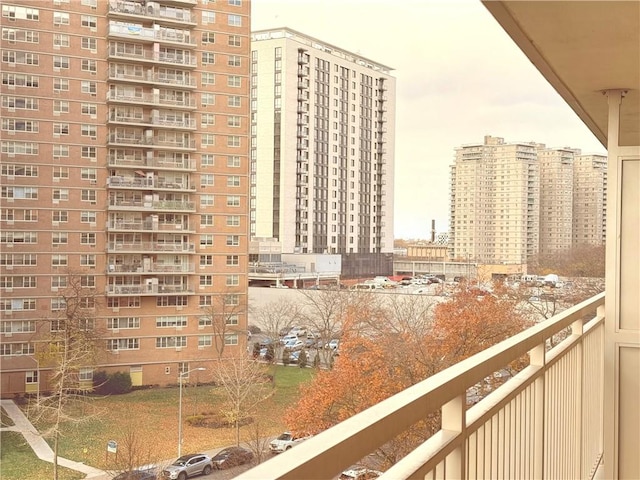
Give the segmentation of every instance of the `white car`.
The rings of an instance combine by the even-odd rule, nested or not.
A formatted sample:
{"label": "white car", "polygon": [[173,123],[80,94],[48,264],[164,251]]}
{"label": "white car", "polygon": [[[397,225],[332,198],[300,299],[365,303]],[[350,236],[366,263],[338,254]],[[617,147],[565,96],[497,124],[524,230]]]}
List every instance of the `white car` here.
{"label": "white car", "polygon": [[288,450],[299,443],[311,437],[305,435],[304,437],[296,435],[290,432],[285,432],[274,440],[270,442],[269,448],[272,453],[280,453]]}
{"label": "white car", "polygon": [[292,340],[297,340],[299,336],[295,335],[288,334],[280,339],[280,343],[283,344],[283,345]]}
{"label": "white car", "polygon": [[304,342],[296,337],[295,341],[294,339],[287,341],[284,345],[284,349],[287,350],[291,351],[300,350],[304,348]]}
{"label": "white car", "polygon": [[297,326],[295,327],[294,327],[290,330],[288,335],[295,335],[299,337],[301,336],[305,336],[307,333],[307,327],[303,326]]}

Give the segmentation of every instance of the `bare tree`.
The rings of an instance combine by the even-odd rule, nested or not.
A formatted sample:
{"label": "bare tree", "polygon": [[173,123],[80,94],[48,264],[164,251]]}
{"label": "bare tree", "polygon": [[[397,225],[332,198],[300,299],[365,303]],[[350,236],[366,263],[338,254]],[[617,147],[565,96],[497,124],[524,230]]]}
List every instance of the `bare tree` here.
{"label": "bare tree", "polygon": [[260,307],[252,309],[252,313],[264,334],[274,342],[278,341],[281,330],[291,327],[300,319],[300,309],[298,304],[284,298],[279,299],[265,304]]}
{"label": "bare tree", "polygon": [[234,292],[226,292],[221,294],[211,295],[211,304],[203,307],[201,317],[207,326],[213,333],[213,343],[219,358],[223,357],[225,349],[227,337],[233,333],[246,338],[247,332],[243,318],[247,312],[247,300],[246,295],[242,295]]}
{"label": "bare tree", "polygon": [[265,435],[266,431],[264,423],[260,416],[257,416],[248,429],[247,444],[248,446],[254,454],[257,464],[261,463],[269,457],[269,444],[272,437],[267,436]]}
{"label": "bare tree", "polygon": [[224,393],[225,400],[221,411],[228,421],[235,426],[236,434],[236,444],[240,445],[240,426],[256,412],[256,408],[274,393],[274,386],[268,377],[265,365],[254,361],[241,352],[239,355],[220,359],[214,367],[214,379]]}
{"label": "bare tree", "polygon": [[121,426],[116,433],[114,437],[117,441],[117,453],[113,459],[108,472],[113,476],[139,469],[153,468],[152,466],[158,464],[162,459],[155,443],[149,441],[147,437],[142,433],[144,429],[139,428],[135,421],[128,419],[128,422]]}
{"label": "bare tree", "polygon": [[64,424],[69,422],[77,424],[91,420],[96,412],[87,394],[93,390],[92,371],[99,357],[105,350],[100,333],[95,329],[94,321],[98,307],[98,292],[87,284],[87,277],[80,274],[68,273],[66,277],[67,285],[53,301],[52,310],[56,315],[46,319],[44,323],[49,327],[49,333],[42,336],[44,341],[36,354],[40,364],[50,370],[48,393],[39,396],[35,403],[30,404],[28,413],[32,421],[47,426],[42,435],[53,439],[53,450],[54,480],[58,480],[58,452]]}

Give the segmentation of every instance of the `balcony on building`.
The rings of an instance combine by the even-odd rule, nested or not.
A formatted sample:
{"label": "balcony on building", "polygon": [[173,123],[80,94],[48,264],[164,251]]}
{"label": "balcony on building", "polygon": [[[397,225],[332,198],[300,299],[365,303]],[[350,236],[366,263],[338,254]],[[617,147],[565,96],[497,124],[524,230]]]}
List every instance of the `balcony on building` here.
{"label": "balcony on building", "polygon": [[112,217],[106,222],[106,227],[109,232],[168,232],[194,233],[194,229],[190,227],[188,215],[174,214],[165,214],[134,216],[131,214],[126,217],[126,212],[120,217]]}
{"label": "balcony on building", "polygon": [[108,204],[109,211],[134,211],[181,212],[195,212],[196,208],[195,202],[178,200],[165,200],[129,198],[114,198],[110,198]]}
{"label": "balcony on building", "polygon": [[161,252],[184,253],[195,253],[195,244],[181,241],[175,242],[145,241],[130,242],[120,241],[109,241],[107,244],[107,253],[124,253],[147,252],[152,252],[156,253]]}
{"label": "balcony on building", "polygon": [[[153,281],[158,279],[147,278],[145,283],[108,283],[106,286],[106,296],[154,296],[177,295],[192,295],[195,293],[193,288],[188,283],[178,284],[166,284]],[[119,279],[124,282],[125,279],[133,279],[133,277],[125,277],[123,276]]]}
{"label": "balcony on building", "polygon": [[108,268],[106,273],[110,275],[123,274],[180,274],[195,273],[195,267],[194,263],[186,261],[179,263],[175,263],[175,255],[163,260],[162,255],[158,255],[154,252],[153,256],[157,258],[154,260],[148,255],[125,255],[107,259]]}
{"label": "balcony on building", "polygon": [[[152,2],[140,3],[132,1],[122,0],[110,0],[109,4],[108,17],[121,19],[125,21],[137,21],[142,22],[156,19],[158,23],[170,25],[196,25],[195,14],[189,7],[194,5],[194,1],[180,2],[174,0],[168,3],[176,3],[175,7],[166,6],[164,2]],[[186,7],[180,7],[181,4],[186,4]]]}
{"label": "balcony on building", "polygon": [[134,41],[138,43],[146,42],[155,43],[161,43],[179,47],[194,48],[198,45],[191,35],[191,31],[183,29],[162,27],[157,25],[150,27],[144,27],[143,25],[135,23],[110,21],[108,28],[108,38],[113,39],[121,39]]}
{"label": "balcony on building", "polygon": [[172,71],[163,67],[155,67],[143,68],[143,66],[138,66],[127,69],[120,65],[112,65],[108,69],[108,80],[112,82],[136,83],[159,86],[170,86],[180,89],[195,89],[197,86],[195,77],[191,76],[189,71],[174,70]]}
{"label": "balcony on building", "polygon": [[158,135],[146,135],[141,132],[132,133],[110,132],[107,139],[107,146],[137,147],[142,147],[151,149],[174,150],[184,150],[195,151],[196,147],[195,140],[186,135],[170,137],[165,137]]}
{"label": "balcony on building", "polygon": [[107,125],[114,124],[130,125],[133,126],[162,128],[184,130],[195,130],[197,126],[195,118],[192,118],[190,112],[178,112],[169,110],[165,111],[161,110],[145,110],[141,107],[135,113],[132,108],[127,108],[126,111],[122,111],[117,107],[112,107],[107,115]]}
{"label": "balcony on building", "polygon": [[197,68],[197,58],[188,50],[184,50],[166,47],[161,47],[159,51],[155,51],[150,48],[138,48],[132,45],[131,49],[121,48],[115,45],[111,45],[108,50],[108,60],[115,60],[131,61],[137,64],[165,64],[171,66],[177,66],[183,68]]}
{"label": "balcony on building", "polygon": [[171,152],[158,152],[154,157],[153,152],[145,152],[135,149],[111,149],[107,155],[109,167],[117,167],[138,169],[142,167],[150,168],[154,170],[187,171],[195,171],[196,165],[194,159],[190,158],[189,153]]}
{"label": "balcony on building", "polygon": [[107,94],[107,103],[115,104],[120,103],[127,105],[155,106],[156,107],[170,107],[174,109],[196,109],[196,98],[187,93],[170,90],[157,89],[153,92],[145,92],[144,89],[136,88],[123,88],[113,87]]}

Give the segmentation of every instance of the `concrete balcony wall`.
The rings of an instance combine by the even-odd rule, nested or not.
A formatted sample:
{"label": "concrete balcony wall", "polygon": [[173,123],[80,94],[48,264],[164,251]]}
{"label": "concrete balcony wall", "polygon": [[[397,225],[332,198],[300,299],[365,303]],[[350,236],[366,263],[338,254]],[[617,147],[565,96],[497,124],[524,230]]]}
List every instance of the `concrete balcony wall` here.
{"label": "concrete balcony wall", "polygon": [[[442,428],[379,478],[393,480],[412,478],[512,478],[516,479],[573,478],[592,478],[601,462],[603,449],[604,292],[566,311],[465,360],[405,390],[296,446],[295,450],[284,453],[236,477],[240,479],[319,479],[335,477],[344,469],[364,458],[431,413],[441,411]],[[530,360],[529,365],[473,406],[466,407],[467,392],[472,387],[528,353]],[[551,347],[553,336],[569,328],[571,333],[560,343]]]}

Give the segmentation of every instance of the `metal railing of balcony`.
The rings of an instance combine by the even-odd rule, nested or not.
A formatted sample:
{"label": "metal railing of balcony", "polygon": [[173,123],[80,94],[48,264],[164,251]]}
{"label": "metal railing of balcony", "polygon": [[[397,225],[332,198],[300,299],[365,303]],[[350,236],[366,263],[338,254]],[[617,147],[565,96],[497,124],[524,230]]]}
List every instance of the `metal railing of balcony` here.
{"label": "metal railing of balcony", "polygon": [[131,52],[122,51],[112,45],[108,51],[108,56],[115,58],[126,59],[159,63],[166,63],[174,65],[179,65],[185,67],[197,67],[197,57],[190,55],[188,51],[180,54],[165,52],[155,52],[151,51]]}
{"label": "metal railing of balcony", "polygon": [[107,94],[107,101],[116,101],[130,103],[141,103],[155,106],[158,105],[162,106],[183,107],[195,108],[196,104],[195,98],[191,98],[190,96],[185,96],[181,98],[177,98],[165,95],[149,93],[143,93],[134,95],[127,93],[120,93],[116,91],[109,91]]}
{"label": "metal railing of balcony", "polygon": [[178,294],[182,295],[189,294],[193,294],[194,290],[188,285],[136,284],[122,285],[107,284],[106,289],[106,295],[147,295]]}
{"label": "metal railing of balcony", "polygon": [[[605,294],[601,293],[488,349],[428,378],[300,444],[291,452],[286,452],[236,477],[242,480],[269,478],[274,479],[319,479],[335,477],[342,470],[359,461],[432,413],[440,411],[442,416],[441,429],[389,469],[379,478],[393,480],[412,478],[512,478],[523,479],[592,478],[603,457],[604,311]],[[529,352],[530,364],[472,407],[466,407],[467,391],[476,384]],[[552,337],[569,327],[572,333],[557,345],[550,347]]]}
{"label": "metal railing of balcony", "polygon": [[195,202],[168,200],[153,201],[135,200],[125,200],[111,199],[109,202],[109,207],[117,207],[125,209],[131,209],[140,210],[142,209],[160,211],[195,211],[196,206]]}
{"label": "metal railing of balcony", "polygon": [[180,87],[196,87],[196,81],[193,77],[184,75],[182,76],[172,76],[164,74],[154,73],[153,70],[149,69],[139,74],[123,73],[110,69],[108,75],[110,80],[119,80],[158,84],[165,84]]}
{"label": "metal railing of balcony", "polygon": [[141,273],[145,274],[166,273],[191,273],[195,272],[195,267],[193,263],[185,264],[165,264],[153,263],[149,266],[145,266],[141,263],[132,263],[130,264],[110,264],[107,269],[107,273],[111,274],[116,273]]}
{"label": "metal railing of balcony", "polygon": [[143,167],[147,167],[171,170],[195,170],[195,161],[192,159],[171,159],[154,157],[150,158],[142,156],[121,156],[109,155],[108,158],[109,166],[134,167],[134,168]]}
{"label": "metal railing of balcony", "polygon": [[133,243],[119,242],[109,242],[107,245],[107,251],[110,253],[119,252],[117,253],[130,252],[167,252],[190,253],[195,252],[195,244],[191,243],[175,243],[153,242],[137,242]]}
{"label": "metal railing of balcony", "polygon": [[157,126],[175,128],[196,129],[196,122],[194,118],[182,117],[171,117],[156,115],[126,116],[112,112],[107,113],[107,122],[111,122]]}
{"label": "metal railing of balcony", "polygon": [[157,146],[171,148],[178,148],[195,149],[195,139],[186,139],[164,140],[158,137],[149,137],[141,135],[131,135],[109,134],[108,137],[108,143],[120,145],[136,145]]}
{"label": "metal railing of balcony", "polygon": [[186,232],[190,231],[188,225],[179,223],[167,223],[155,222],[151,220],[139,221],[130,221],[124,220],[122,221],[108,221],[106,225],[107,229],[117,231],[117,230],[128,231],[150,231],[173,232],[179,231]]}
{"label": "metal railing of balcony", "polygon": [[140,27],[136,25],[113,24],[109,24],[108,35],[120,36],[136,40],[163,41],[181,45],[195,47],[197,43],[191,37],[189,31],[182,31],[174,29],[164,29],[156,30],[152,28]]}
{"label": "metal railing of balcony", "polygon": [[195,24],[195,19],[189,9],[171,8],[161,8],[160,5],[146,5],[135,2],[123,0],[121,1],[109,2],[109,13],[130,15],[154,18],[167,21],[182,23],[190,23]]}

